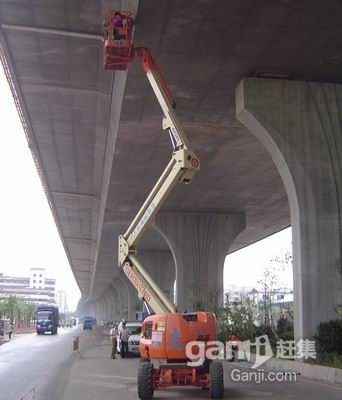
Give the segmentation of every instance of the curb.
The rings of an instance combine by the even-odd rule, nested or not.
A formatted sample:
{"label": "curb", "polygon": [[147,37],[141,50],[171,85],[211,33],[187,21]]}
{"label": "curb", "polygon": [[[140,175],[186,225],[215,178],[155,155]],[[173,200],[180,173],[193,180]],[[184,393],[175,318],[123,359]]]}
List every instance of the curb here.
{"label": "curb", "polygon": [[299,373],[304,377],[327,382],[335,384],[342,385],[342,369],[323,366],[317,365],[308,364],[303,362],[294,361],[271,358],[264,364],[269,368],[273,368],[283,370],[291,371],[295,371]]}

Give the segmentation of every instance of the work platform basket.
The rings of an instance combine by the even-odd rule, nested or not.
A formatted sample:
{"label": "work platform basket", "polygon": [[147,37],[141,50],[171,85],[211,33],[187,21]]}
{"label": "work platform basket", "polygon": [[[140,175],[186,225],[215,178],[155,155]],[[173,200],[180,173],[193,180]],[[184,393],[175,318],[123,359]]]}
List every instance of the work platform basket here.
{"label": "work platform basket", "polygon": [[104,69],[111,70],[126,70],[134,57],[134,49],[132,44],[134,24],[134,13],[126,12],[111,11],[107,13],[104,25]]}

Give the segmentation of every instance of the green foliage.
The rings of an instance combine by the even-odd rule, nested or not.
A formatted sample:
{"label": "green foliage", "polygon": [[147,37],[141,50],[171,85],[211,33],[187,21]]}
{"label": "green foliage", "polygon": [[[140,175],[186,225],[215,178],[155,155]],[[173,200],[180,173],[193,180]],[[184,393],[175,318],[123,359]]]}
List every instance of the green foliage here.
{"label": "green foliage", "polygon": [[294,325],[292,321],[283,316],[277,321],[277,327],[276,331],[278,337],[286,341],[290,340],[288,341],[294,340]]}
{"label": "green foliage", "polygon": [[327,322],[321,322],[318,326],[315,333],[314,338],[316,346],[317,358],[314,362],[316,364],[337,368],[342,368],[342,322],[341,318],[336,320],[331,320]]}
{"label": "green foliage", "polygon": [[318,326],[314,337],[316,344],[316,350],[319,358],[323,358],[329,353],[334,353],[338,355],[342,356],[342,319],[333,320],[326,322],[321,322]]}
{"label": "green foliage", "polygon": [[31,302],[25,300],[19,297],[13,296],[5,297],[0,299],[0,316],[3,318],[8,318],[11,324],[15,323],[19,327],[24,325],[29,326],[31,322],[35,317],[37,306]]}
{"label": "green foliage", "polygon": [[334,353],[328,353],[318,357],[318,358],[315,362],[315,364],[317,364],[325,366],[334,368],[338,368],[342,369],[342,355],[341,355]]}
{"label": "green foliage", "polygon": [[[264,268],[262,276],[258,283],[263,293],[263,299],[259,301],[258,307],[259,313],[258,317],[260,324],[270,327],[272,329],[273,335],[277,337],[277,321],[279,317],[276,314],[273,304],[273,300],[276,295],[287,290],[285,283],[281,281],[280,276],[283,271],[288,268],[292,268],[292,255],[287,251],[283,257],[278,256],[271,260],[269,265]],[[281,317],[283,313],[282,305],[280,311]]]}
{"label": "green foliage", "polygon": [[218,339],[222,341],[226,341],[229,335],[233,333],[238,336],[240,340],[253,340],[259,336],[266,335],[269,337],[272,347],[276,348],[276,343],[278,339],[289,340],[294,340],[294,333],[293,320],[287,316],[281,316],[274,328],[270,325],[261,324],[257,326],[255,322],[256,306],[252,299],[246,296],[241,298],[240,301],[233,303],[229,301],[229,297],[227,294],[225,300],[223,307],[216,312],[218,323]]}
{"label": "green foliage", "polygon": [[239,302],[230,302],[229,295],[226,294],[223,307],[218,310],[217,313],[219,332],[218,331],[219,340],[226,341],[231,333],[238,336],[240,340],[246,340],[254,338],[256,327],[254,323],[253,310],[254,306],[252,300],[246,296],[242,297]]}

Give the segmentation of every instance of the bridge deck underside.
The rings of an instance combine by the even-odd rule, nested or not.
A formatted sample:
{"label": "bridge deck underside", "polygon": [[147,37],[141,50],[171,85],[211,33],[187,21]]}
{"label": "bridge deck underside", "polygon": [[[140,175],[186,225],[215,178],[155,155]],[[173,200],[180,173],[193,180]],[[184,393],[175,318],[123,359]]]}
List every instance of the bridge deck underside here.
{"label": "bridge deck underside", "polygon": [[[242,78],[264,72],[279,73],[294,79],[341,82],[341,57],[337,56],[342,34],[341,27],[342,5],[337,2],[317,1],[313,3],[258,1],[147,1],[140,2],[136,23],[135,45],[150,47],[177,101],[177,113],[201,162],[201,170],[190,186],[178,186],[164,206],[164,210],[245,213],[247,226],[227,251],[234,251],[290,225],[290,216],[286,192],[278,172],[266,150],[235,118],[235,88]],[[1,36],[21,97],[21,104],[26,111],[35,145],[34,149],[44,174],[58,226],[76,278],[84,297],[99,296],[115,273],[117,235],[123,231],[143,201],[169,159],[171,150],[168,136],[161,133],[161,111],[138,63],[130,66],[123,98],[119,99],[112,72],[102,70],[102,43],[96,40],[13,30],[2,28]],[[15,24],[56,29],[100,33],[105,6],[111,2],[76,0],[70,2],[57,0],[47,6],[44,2],[29,1],[24,3],[0,0],[0,19],[2,24]],[[109,166],[105,164],[108,135],[109,110],[112,103],[123,101],[117,129],[113,161]],[[151,229],[141,244],[142,248],[165,249],[168,245]],[[105,174],[109,175],[108,194],[103,185]]]}

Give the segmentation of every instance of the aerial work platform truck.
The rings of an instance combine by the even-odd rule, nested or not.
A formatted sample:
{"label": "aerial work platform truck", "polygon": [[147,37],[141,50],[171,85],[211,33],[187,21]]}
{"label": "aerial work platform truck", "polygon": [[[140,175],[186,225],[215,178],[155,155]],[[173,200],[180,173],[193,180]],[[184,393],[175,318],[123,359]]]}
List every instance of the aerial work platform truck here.
{"label": "aerial work platform truck", "polygon": [[217,324],[215,315],[209,312],[180,313],[175,305],[147,272],[139,261],[137,255],[137,244],[154,217],[178,182],[189,183],[200,168],[200,160],[191,148],[175,112],[176,104],[148,48],[134,48],[132,44],[134,25],[134,14],[127,12],[112,11],[107,14],[104,26],[104,68],[111,70],[126,70],[135,57],[139,59],[163,112],[162,129],[168,132],[172,146],[171,159],[142,206],[125,233],[119,236],[118,254],[119,264],[137,291],[139,298],[145,301],[155,314],[149,316],[143,321],[140,345],[141,360],[138,372],[138,395],[141,400],[152,399],[155,390],[172,386],[191,386],[208,389],[211,398],[222,398],[224,390],[223,377],[223,367],[221,362],[207,359],[198,367],[189,366],[185,349],[187,342],[200,341],[207,350],[210,341],[217,340]]}

